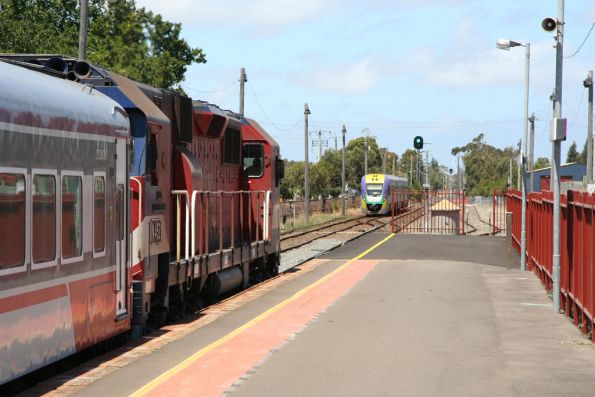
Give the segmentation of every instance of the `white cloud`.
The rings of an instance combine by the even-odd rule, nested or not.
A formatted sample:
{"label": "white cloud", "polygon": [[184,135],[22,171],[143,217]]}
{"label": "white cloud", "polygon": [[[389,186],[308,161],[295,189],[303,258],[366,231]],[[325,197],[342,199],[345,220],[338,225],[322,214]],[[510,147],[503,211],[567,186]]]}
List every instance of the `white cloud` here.
{"label": "white cloud", "polygon": [[228,0],[216,2],[204,0],[180,0],[174,1],[152,0],[136,0],[137,7],[145,7],[149,10],[162,15],[167,19],[176,22],[181,22],[186,25],[215,26],[248,28],[256,32],[277,31],[287,26],[319,17],[334,6],[337,0],[262,0],[256,1],[234,0]]}
{"label": "white cloud", "polygon": [[367,91],[373,88],[379,81],[381,77],[381,65],[372,58],[367,57],[358,61],[353,64],[344,64],[327,67],[318,66],[304,74],[299,74],[295,73],[290,77],[298,83],[311,88],[317,91],[347,94],[359,94]]}

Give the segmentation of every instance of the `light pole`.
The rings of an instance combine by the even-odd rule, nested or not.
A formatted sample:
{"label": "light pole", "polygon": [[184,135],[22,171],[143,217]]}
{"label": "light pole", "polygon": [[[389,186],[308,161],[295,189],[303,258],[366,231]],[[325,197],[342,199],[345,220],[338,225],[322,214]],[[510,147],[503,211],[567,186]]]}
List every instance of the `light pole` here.
{"label": "light pole", "polygon": [[308,115],[311,114],[307,103],[305,103],[304,108],[304,114],[305,128],[304,132],[305,142],[305,159],[304,182],[304,219],[306,226],[309,222],[309,167],[308,152],[309,148],[308,141]]}
{"label": "light pole", "polygon": [[88,26],[88,0],[80,0],[80,17],[79,40],[79,60],[86,60],[87,37]]}
{"label": "light pole", "polygon": [[347,131],[345,125],[343,125],[342,130],[342,183],[341,187],[342,207],[342,215],[346,217],[346,198],[345,196],[346,192],[345,185],[346,181],[345,170],[345,154],[346,156],[345,149],[346,133]]}
{"label": "light pole", "polygon": [[523,134],[521,142],[521,152],[519,157],[522,173],[521,191],[522,195],[521,232],[521,243],[520,264],[521,272],[526,270],[526,208],[527,194],[526,167],[528,128],[529,81],[530,59],[530,43],[523,44],[513,41],[505,39],[499,39],[497,42],[497,48],[508,51],[513,47],[521,46],[525,47],[525,65],[524,102],[523,117],[524,123]]}
{"label": "light pole", "polygon": [[[561,215],[560,168],[561,146],[561,141],[565,139],[565,131],[563,137],[553,131],[551,137],[552,145],[551,174],[551,189],[553,192],[553,224],[552,269],[552,278],[553,308],[555,313],[560,314],[560,270],[561,248],[561,235],[560,231]],[[556,61],[555,90],[553,95],[554,107],[552,124],[556,125],[559,120],[563,122],[562,117],[563,53],[564,23],[564,0],[558,0],[557,21],[550,21],[555,23],[556,36]],[[547,19],[541,24],[549,29]]]}

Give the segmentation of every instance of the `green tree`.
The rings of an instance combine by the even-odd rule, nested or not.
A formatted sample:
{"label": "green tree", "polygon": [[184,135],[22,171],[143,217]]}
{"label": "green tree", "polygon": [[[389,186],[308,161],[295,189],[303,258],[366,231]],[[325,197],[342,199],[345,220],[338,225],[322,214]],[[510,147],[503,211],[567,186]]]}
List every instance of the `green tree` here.
{"label": "green tree", "polygon": [[576,162],[578,160],[579,154],[577,150],[577,147],[576,142],[573,141],[568,150],[566,159],[566,163]]}
{"label": "green tree", "polygon": [[294,199],[298,197],[303,197],[304,175],[304,161],[291,161],[285,160],[285,175],[281,182],[281,196],[287,200]]}
{"label": "green tree", "polygon": [[[187,66],[193,63],[203,63],[207,61],[202,50],[198,48],[191,48],[187,42],[180,37],[181,25],[163,20],[161,16],[141,8],[137,9],[134,0],[120,0],[113,4],[108,5],[106,0],[90,0],[89,8],[88,60],[101,66],[127,76],[135,80],[159,87],[179,89],[179,84],[184,78]],[[74,57],[78,55],[79,0],[0,0],[0,52],[13,53],[46,53],[61,54]]]}
{"label": "green tree", "polygon": [[346,150],[346,180],[349,187],[353,189],[360,189],[361,179],[365,172],[364,151],[365,144],[364,143],[367,138],[368,142],[368,173],[377,173],[382,171],[382,161],[379,148],[375,138],[373,137],[360,137],[349,141]]}
{"label": "green tree", "polygon": [[548,158],[544,157],[540,157],[535,161],[533,170],[550,167],[550,162]]}
{"label": "green tree", "polygon": [[506,187],[509,164],[509,159],[518,156],[518,152],[511,147],[499,149],[485,143],[483,134],[480,134],[469,143],[462,147],[456,147],[452,149],[452,154],[456,155],[463,152],[463,159],[466,174],[467,186],[471,195],[490,196],[495,189],[500,189]]}
{"label": "green tree", "polygon": [[580,164],[586,165],[587,161],[587,142],[586,139],[583,148],[576,161]]}

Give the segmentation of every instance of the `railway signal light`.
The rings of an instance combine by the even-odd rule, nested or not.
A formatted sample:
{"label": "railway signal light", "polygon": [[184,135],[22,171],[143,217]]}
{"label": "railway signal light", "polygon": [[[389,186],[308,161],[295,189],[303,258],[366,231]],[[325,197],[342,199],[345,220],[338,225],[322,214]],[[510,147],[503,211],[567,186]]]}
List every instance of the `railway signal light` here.
{"label": "railway signal light", "polygon": [[419,136],[416,136],[413,141],[413,145],[415,149],[420,150],[423,148],[423,137]]}

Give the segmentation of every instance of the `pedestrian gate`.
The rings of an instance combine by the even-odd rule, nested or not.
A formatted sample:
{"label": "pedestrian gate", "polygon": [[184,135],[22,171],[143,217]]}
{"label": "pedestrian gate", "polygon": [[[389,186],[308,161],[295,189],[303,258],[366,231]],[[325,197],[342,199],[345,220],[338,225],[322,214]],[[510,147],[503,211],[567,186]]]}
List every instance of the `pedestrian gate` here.
{"label": "pedestrian gate", "polygon": [[392,232],[420,234],[459,235],[465,233],[465,200],[464,191],[449,190],[443,191],[434,191],[428,190],[412,191],[392,190],[391,195],[392,211],[391,222]]}

